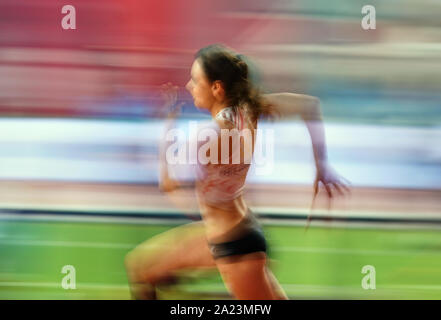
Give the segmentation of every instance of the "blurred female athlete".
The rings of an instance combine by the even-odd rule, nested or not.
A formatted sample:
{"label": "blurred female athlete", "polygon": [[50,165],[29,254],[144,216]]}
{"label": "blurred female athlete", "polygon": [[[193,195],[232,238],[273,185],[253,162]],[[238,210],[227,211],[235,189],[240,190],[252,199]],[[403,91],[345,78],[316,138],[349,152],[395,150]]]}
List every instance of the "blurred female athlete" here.
{"label": "blurred female athlete", "polygon": [[[267,245],[261,228],[242,197],[242,191],[250,164],[248,150],[254,151],[255,131],[259,118],[267,116],[285,117],[298,115],[305,121],[311,137],[316,167],[316,178],[314,184],[314,195],[318,193],[319,182],[323,184],[330,199],[335,190],[342,195],[348,189],[341,179],[328,164],[319,100],[311,96],[289,93],[261,95],[251,83],[248,66],[243,57],[232,50],[219,45],[211,45],[198,51],[191,69],[191,78],[185,87],[193,96],[195,107],[209,111],[213,119],[211,128],[217,133],[217,139],[210,141],[205,154],[210,160],[204,163],[198,162],[197,168],[196,191],[202,221],[188,224],[171,230],[146,241],[128,254],[125,261],[133,297],[139,299],[156,299],[156,286],[175,282],[179,270],[202,268],[217,268],[231,294],[237,299],[287,299],[286,295],[267,265]],[[162,163],[160,175],[160,187],[164,192],[173,193],[181,186],[180,182],[171,178],[167,169],[167,161],[163,147],[160,155]],[[224,149],[220,133],[227,132],[231,134],[230,141],[242,134],[244,130],[251,134],[251,139],[239,139],[239,148],[234,148],[229,144]],[[170,85],[165,86],[168,108],[177,103],[177,88]],[[177,116],[176,108],[167,117],[172,120]]]}

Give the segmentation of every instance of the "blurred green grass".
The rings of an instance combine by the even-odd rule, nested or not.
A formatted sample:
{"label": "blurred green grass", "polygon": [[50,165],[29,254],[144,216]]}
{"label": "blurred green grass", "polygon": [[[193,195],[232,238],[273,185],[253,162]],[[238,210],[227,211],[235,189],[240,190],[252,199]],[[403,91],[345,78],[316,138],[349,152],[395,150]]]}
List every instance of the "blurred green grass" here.
{"label": "blurred green grass", "polygon": [[[291,299],[441,299],[441,238],[437,230],[370,229],[326,227],[312,227],[305,234],[304,227],[286,226],[264,226],[270,248],[271,268]],[[151,237],[173,227],[169,225],[148,225],[17,221],[1,221],[0,226],[0,299],[130,299],[124,265],[124,256],[133,247]],[[187,274],[181,284],[160,291],[160,297],[168,299],[209,299],[226,298],[228,293],[215,269],[212,273],[197,272]],[[76,270],[77,290],[64,290],[61,286],[62,275],[61,270],[64,265],[73,265]],[[363,275],[361,271],[364,265],[373,265],[376,270],[376,290],[364,290],[361,286]]]}

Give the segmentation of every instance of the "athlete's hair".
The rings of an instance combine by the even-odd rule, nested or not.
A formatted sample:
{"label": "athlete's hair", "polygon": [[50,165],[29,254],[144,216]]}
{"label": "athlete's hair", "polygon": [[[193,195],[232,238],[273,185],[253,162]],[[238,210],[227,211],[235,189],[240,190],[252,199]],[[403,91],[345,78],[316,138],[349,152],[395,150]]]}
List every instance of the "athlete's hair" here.
{"label": "athlete's hair", "polygon": [[201,49],[196,53],[195,58],[200,60],[204,73],[210,82],[221,81],[224,87],[226,98],[229,104],[234,108],[244,108],[251,118],[252,123],[255,123],[261,116],[269,118],[273,118],[275,111],[272,106],[265,103],[262,99],[259,88],[257,85],[257,69],[253,67],[254,74],[251,74],[250,62],[248,58],[243,55],[237,53],[231,49],[219,44],[214,44]]}

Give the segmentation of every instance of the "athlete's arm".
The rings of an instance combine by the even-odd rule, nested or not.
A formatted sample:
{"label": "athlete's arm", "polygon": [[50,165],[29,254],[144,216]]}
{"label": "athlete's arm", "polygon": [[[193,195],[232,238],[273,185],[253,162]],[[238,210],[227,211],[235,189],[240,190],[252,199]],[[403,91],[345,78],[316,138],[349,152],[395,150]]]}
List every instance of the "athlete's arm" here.
{"label": "athlete's arm", "polygon": [[163,137],[160,141],[159,152],[159,188],[162,192],[166,193],[169,200],[179,209],[183,212],[189,215],[192,215],[198,212],[199,207],[193,192],[195,185],[194,181],[185,182],[177,180],[171,177],[168,168],[168,164],[166,156],[166,151],[172,142],[173,141],[167,141],[165,136],[167,132],[175,127],[175,119],[179,111],[179,107],[169,113],[166,119]]}
{"label": "athlete's arm", "polygon": [[330,198],[333,196],[330,187],[333,186],[340,194],[344,194],[343,190],[349,191],[345,183],[342,182],[342,178],[332,169],[328,162],[324,128],[322,119],[322,115],[319,98],[307,95],[291,93],[276,93],[274,94],[267,94],[262,97],[271,105],[272,105],[281,118],[289,118],[295,116],[300,116],[307,127],[311,140],[316,168],[316,177],[314,183],[314,195],[318,194],[319,181],[323,184]]}
{"label": "athlete's arm", "polygon": [[[175,179],[170,175],[168,166],[167,155],[167,150],[174,141],[167,141],[166,136],[168,131],[175,128],[175,118],[178,112],[174,111],[169,113],[166,119],[165,123],[164,134],[160,140],[159,153],[159,187],[161,191],[166,192],[170,192],[175,190],[179,188],[192,188],[196,185],[194,181],[182,181]],[[185,142],[185,150],[188,150],[188,141]],[[192,170],[190,167],[188,169]]]}
{"label": "athlete's arm", "polygon": [[166,127],[165,125],[164,135],[161,139],[161,143],[159,147],[159,189],[163,192],[169,192],[173,191],[179,187],[179,181],[175,180],[176,179],[171,178],[168,170],[168,165],[166,157],[166,149],[170,146],[172,142],[166,140],[165,136],[168,131],[174,127],[174,119],[168,118],[166,121]]}
{"label": "athlete's arm", "polygon": [[308,95],[292,93],[275,93],[271,94],[264,94],[263,97],[265,103],[272,105],[276,112],[282,119],[298,116],[308,120],[317,119],[321,119],[320,106],[320,100],[316,97]]}
{"label": "athlete's arm", "polygon": [[324,130],[322,121],[322,117],[320,105],[320,100],[316,97],[302,94],[288,93],[275,93],[273,94],[267,94],[263,95],[265,102],[273,106],[274,109],[281,119],[285,119],[296,116],[300,116],[305,123],[308,129],[311,138],[316,166],[320,165],[327,162],[327,156]]}
{"label": "athlete's arm", "polygon": [[162,85],[162,95],[164,99],[164,104],[161,108],[161,110],[168,110],[165,123],[164,133],[160,141],[159,152],[159,187],[162,192],[170,192],[175,190],[180,187],[193,186],[193,183],[183,183],[171,177],[168,170],[168,164],[166,156],[166,151],[174,141],[167,141],[166,138],[167,132],[175,127],[175,120],[179,113],[183,103],[177,104],[177,92],[178,88],[170,83]]}

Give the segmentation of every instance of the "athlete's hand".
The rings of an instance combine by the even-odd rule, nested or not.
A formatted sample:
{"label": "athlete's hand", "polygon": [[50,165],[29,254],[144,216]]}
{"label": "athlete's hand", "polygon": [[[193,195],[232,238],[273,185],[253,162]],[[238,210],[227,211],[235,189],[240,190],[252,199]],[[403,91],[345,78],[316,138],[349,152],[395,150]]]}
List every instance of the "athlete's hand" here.
{"label": "athlete's hand", "polygon": [[164,84],[161,87],[161,95],[164,100],[163,108],[164,108],[167,115],[167,118],[172,119],[176,118],[180,113],[181,109],[185,102],[177,103],[178,97],[178,87],[169,82],[170,83]]}
{"label": "athlete's hand", "polygon": [[321,164],[317,165],[316,170],[316,176],[313,187],[314,189],[313,202],[319,191],[319,185],[322,184],[328,196],[329,201],[328,204],[328,209],[330,209],[331,204],[331,200],[337,195],[344,196],[350,193],[350,190],[348,186],[350,186],[350,182],[342,176],[338,175],[336,171],[326,162]]}

